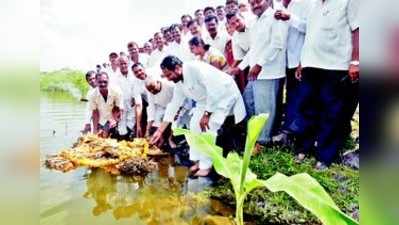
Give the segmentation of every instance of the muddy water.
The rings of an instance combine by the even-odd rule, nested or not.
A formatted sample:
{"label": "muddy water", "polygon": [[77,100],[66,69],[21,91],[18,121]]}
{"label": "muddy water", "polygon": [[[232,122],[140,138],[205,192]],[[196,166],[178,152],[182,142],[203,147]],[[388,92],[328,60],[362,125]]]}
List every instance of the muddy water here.
{"label": "muddy water", "polygon": [[[219,203],[208,199],[200,194],[195,194],[210,184],[208,180],[204,179],[191,180],[187,178],[187,168],[173,165],[173,160],[168,157],[159,161],[159,171],[152,173],[143,179],[112,176],[101,170],[94,170],[80,169],[64,174],[46,169],[42,167],[40,171],[40,224],[74,225],[83,224],[109,225],[113,224],[146,225],[185,225],[200,224],[201,219],[207,216],[222,213],[217,211]],[[64,95],[48,94],[43,93],[41,99],[40,128],[41,160],[48,154],[52,154],[65,147],[69,147],[78,137],[84,121],[86,104]]]}

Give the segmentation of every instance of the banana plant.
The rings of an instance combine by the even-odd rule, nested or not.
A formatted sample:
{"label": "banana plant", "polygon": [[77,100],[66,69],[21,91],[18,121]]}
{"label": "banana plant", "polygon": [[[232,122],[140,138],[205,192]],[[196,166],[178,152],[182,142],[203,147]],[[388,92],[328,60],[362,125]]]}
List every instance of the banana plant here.
{"label": "banana plant", "polygon": [[237,225],[244,225],[243,210],[244,202],[247,195],[253,190],[260,187],[265,187],[272,192],[284,191],[297,201],[299,204],[314,214],[325,225],[354,225],[358,223],[339,209],[330,196],[318,182],[308,174],[304,173],[299,174],[289,177],[277,172],[274,176],[266,180],[261,180],[249,169],[249,165],[253,149],[258,138],[268,118],[268,114],[261,114],[251,118],[248,123],[248,129],[243,159],[235,152],[230,152],[227,157],[223,157],[223,150],[215,144],[216,137],[210,133],[198,133],[179,128],[174,128],[174,135],[185,135],[189,145],[197,149],[208,156],[213,159],[213,165],[217,173],[229,179],[232,185],[234,191],[236,203],[236,210],[235,221]]}

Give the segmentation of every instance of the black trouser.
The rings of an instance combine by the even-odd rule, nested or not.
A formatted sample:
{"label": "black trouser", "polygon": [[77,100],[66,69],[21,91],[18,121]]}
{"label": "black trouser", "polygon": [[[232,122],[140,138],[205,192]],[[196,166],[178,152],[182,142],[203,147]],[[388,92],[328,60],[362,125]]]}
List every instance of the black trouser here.
{"label": "black trouser", "polygon": [[[142,129],[141,129],[143,133],[143,136],[146,132],[147,124],[147,117],[148,119],[147,111],[148,103],[143,97],[142,100],[142,112],[141,123],[140,125]],[[135,125],[138,126],[138,125],[139,124]]]}
{"label": "black trouser", "polygon": [[237,150],[244,149],[245,144],[246,132],[246,125],[245,121],[235,124],[234,117],[235,116],[228,116],[225,120],[221,128],[219,129],[216,141],[216,145],[221,146],[219,147],[223,148],[223,152],[224,156],[226,156],[228,152],[232,151],[233,150]]}
{"label": "black trouser", "polygon": [[356,82],[352,83],[348,78],[347,85],[348,83],[347,88],[345,93],[344,106],[344,113],[343,118],[344,116],[343,129],[343,133],[345,138],[350,136],[350,135],[352,131],[351,121],[356,111],[357,107],[359,103],[359,82]]}
{"label": "black trouser", "polygon": [[282,128],[283,116],[283,115],[285,112],[283,101],[284,93],[284,83],[287,81],[283,80],[279,83],[279,87],[278,92],[276,98],[276,111],[272,129],[271,136],[277,135],[281,129]]}
{"label": "black trouser", "polygon": [[336,71],[311,68],[304,68],[302,74],[302,80],[299,85],[297,94],[298,106],[298,116],[296,129],[297,139],[297,152],[308,153],[315,146],[316,148],[316,158],[329,166],[337,156],[339,150],[343,144],[343,136],[342,127],[344,116],[344,101],[345,93],[348,84],[347,81],[348,71]]}
{"label": "black trouser", "polygon": [[295,77],[296,68],[292,68],[294,69],[287,69],[286,72],[287,76],[286,77],[286,95],[285,108],[284,115],[285,113],[284,122],[282,128],[283,133],[284,132],[290,133],[292,132],[290,128],[291,124],[295,121],[298,110],[298,102],[297,98],[298,98],[297,94],[298,90],[297,90],[300,83]]}

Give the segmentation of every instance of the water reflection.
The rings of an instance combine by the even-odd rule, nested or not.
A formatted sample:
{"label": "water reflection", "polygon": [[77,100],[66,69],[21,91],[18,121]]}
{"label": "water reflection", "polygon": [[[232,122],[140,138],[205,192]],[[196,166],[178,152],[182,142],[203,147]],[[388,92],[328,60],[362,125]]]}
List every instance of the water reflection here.
{"label": "water reflection", "polygon": [[173,167],[161,161],[159,172],[152,174],[146,178],[118,177],[113,176],[103,170],[99,169],[93,170],[88,174],[86,183],[87,187],[87,191],[83,194],[84,198],[94,201],[95,205],[92,209],[92,215],[99,216],[108,212],[117,220],[128,218],[136,216],[145,224],[151,225],[160,224],[193,224],[193,222],[210,213],[209,203],[209,199],[189,193],[184,193],[187,178],[187,169],[184,167]]}
{"label": "water reflection", "polygon": [[[40,168],[40,224],[74,225],[85,224],[108,225],[124,224],[137,225],[200,225],[202,220],[208,215],[222,214],[214,211],[214,202],[202,196],[195,193],[204,189],[210,183],[205,179],[192,180],[187,178],[188,172],[187,168],[175,164],[173,158],[158,158],[159,171],[149,174],[145,179],[140,178],[113,176],[101,170],[91,170],[81,169],[64,174]],[[40,142],[42,159],[48,154],[53,154],[63,148],[73,145],[80,133],[84,119],[86,105],[72,98],[54,95],[42,95],[41,101]]]}

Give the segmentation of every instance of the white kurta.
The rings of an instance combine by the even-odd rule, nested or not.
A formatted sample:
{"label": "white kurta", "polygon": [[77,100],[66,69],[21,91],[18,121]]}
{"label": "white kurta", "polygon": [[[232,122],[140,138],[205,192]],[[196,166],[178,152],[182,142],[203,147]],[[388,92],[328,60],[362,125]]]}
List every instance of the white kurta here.
{"label": "white kurta", "polygon": [[248,53],[248,57],[245,58],[245,62],[240,63],[240,69],[244,69],[248,66],[252,67],[257,64],[263,67],[257,79],[276,79],[285,77],[286,73],[286,46],[288,30],[288,24],[282,21],[278,21],[274,18],[275,10],[269,7],[254,23],[251,30],[251,45]]}
{"label": "white kurta", "polygon": [[89,101],[89,108],[92,113],[95,109],[99,111],[99,125],[103,125],[112,118],[112,110],[114,107],[118,107],[122,110],[124,110],[123,98],[122,95],[121,91],[118,87],[110,85],[109,84],[108,90],[108,94],[106,102],[104,98],[100,93],[99,88],[96,88],[92,95],[90,96]]}
{"label": "white kurta", "polygon": [[[190,123],[190,130],[197,132],[202,132],[199,123],[201,118],[205,111],[212,113],[209,123],[209,131],[216,134],[224,122],[227,116],[234,115],[235,121],[237,123],[243,120],[246,115],[244,104],[239,90],[235,82],[231,76],[206,63],[198,61],[191,61],[183,64],[183,81],[178,82],[175,87],[172,101],[168,104],[163,121],[173,122],[176,114],[186,98],[193,99],[196,103]],[[190,159],[194,161],[198,160],[200,169],[207,169],[211,167],[212,163],[211,159],[202,154],[193,148],[190,148]]]}
{"label": "white kurta", "polygon": [[358,10],[360,5],[359,0],[326,0],[323,4],[322,0],[316,0],[316,1],[308,17],[306,28],[306,35],[301,58],[302,67],[311,67],[329,70],[348,70],[352,55],[352,31],[356,30],[359,26],[358,15]]}
{"label": "white kurta", "polygon": [[253,11],[248,11],[246,12],[242,12],[240,13],[243,18],[245,19],[246,23],[252,23],[257,19],[256,15],[251,12]]}
{"label": "white kurta", "polygon": [[[92,116],[92,111],[90,109],[90,104],[87,104],[86,109],[85,125],[86,124],[91,124]],[[93,94],[95,92],[96,88],[93,88],[90,86],[86,96],[86,98],[89,102],[89,100]]]}
{"label": "white kurta", "polygon": [[161,82],[161,91],[155,95],[147,91],[148,93],[148,111],[147,109],[148,115],[148,122],[153,121],[154,121],[153,126],[158,127],[163,120],[163,119],[167,105],[171,102],[173,95],[174,87],[174,83],[162,78],[159,78],[161,79],[157,79]]}
{"label": "white kurta", "polygon": [[147,67],[160,67],[160,65],[163,59],[167,56],[168,52],[168,47],[164,46],[161,52],[158,48],[153,51],[150,56],[148,60]]}
{"label": "white kurta", "polygon": [[241,32],[235,31],[232,37],[232,49],[233,55],[235,60],[244,60],[245,56],[246,56],[250,48],[250,30],[251,28],[250,27],[246,25],[245,31]]}
{"label": "white kurta", "polygon": [[[140,53],[139,56],[139,61],[143,66],[144,68],[148,67],[148,60],[149,62],[150,55],[149,55],[145,53]],[[134,64],[134,63],[129,56],[129,70],[131,70],[131,68]]]}
{"label": "white kurta", "polygon": [[306,26],[307,18],[314,4],[314,0],[292,0],[286,9],[282,4],[279,8],[284,11],[288,11],[290,15],[290,20],[287,21],[289,25],[288,35],[287,42],[287,67],[290,69],[297,68],[300,62],[300,59],[305,38],[306,30]]}
{"label": "white kurta", "polygon": [[226,34],[228,33],[224,32],[218,32],[217,36],[213,39],[210,35],[208,35],[205,40],[204,38],[205,43],[206,43],[217,49],[221,52],[224,53],[226,45],[226,44],[230,39],[231,37]]}
{"label": "white kurta", "polygon": [[187,61],[194,60],[195,58],[195,56],[190,52],[189,48],[188,41],[184,40],[185,41],[181,40],[183,41],[179,44],[176,42],[171,43],[168,49],[168,54],[173,55],[177,57],[184,62]]}
{"label": "white kurta", "polygon": [[151,56],[145,53],[140,53],[139,56],[139,61],[145,68],[148,67],[148,61],[150,57]]}
{"label": "white kurta", "polygon": [[109,85],[116,85],[117,78],[116,80],[116,78],[119,73],[119,69],[118,69],[115,71],[113,71],[111,66],[107,68],[105,72],[108,74],[109,81]]}
{"label": "white kurta", "polygon": [[121,115],[121,119],[118,125],[118,130],[121,136],[127,134],[127,128],[133,130],[136,123],[136,117],[134,103],[139,99],[141,103],[141,97],[136,93],[139,93],[135,90],[136,86],[136,79],[133,74],[129,72],[127,76],[123,76],[120,72],[116,79],[116,83],[121,90],[123,99],[124,110]]}

